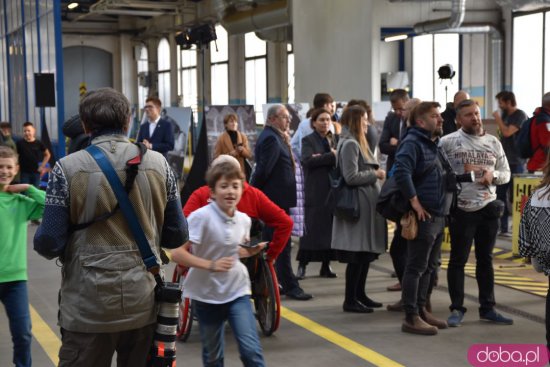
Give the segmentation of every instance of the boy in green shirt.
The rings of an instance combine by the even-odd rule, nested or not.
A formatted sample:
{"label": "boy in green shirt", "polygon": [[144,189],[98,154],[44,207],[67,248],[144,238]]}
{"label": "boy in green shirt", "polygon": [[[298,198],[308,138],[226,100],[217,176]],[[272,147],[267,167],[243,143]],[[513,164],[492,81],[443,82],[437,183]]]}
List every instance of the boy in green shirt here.
{"label": "boy in green shirt", "polygon": [[18,367],[31,366],[31,342],[32,338],[27,286],[27,221],[41,218],[44,210],[45,200],[45,193],[29,184],[11,184],[19,169],[17,154],[10,147],[0,146],[0,217],[2,221],[0,228],[0,236],[3,240],[0,245],[0,300],[4,305],[9,321],[10,330],[14,344],[13,363]]}

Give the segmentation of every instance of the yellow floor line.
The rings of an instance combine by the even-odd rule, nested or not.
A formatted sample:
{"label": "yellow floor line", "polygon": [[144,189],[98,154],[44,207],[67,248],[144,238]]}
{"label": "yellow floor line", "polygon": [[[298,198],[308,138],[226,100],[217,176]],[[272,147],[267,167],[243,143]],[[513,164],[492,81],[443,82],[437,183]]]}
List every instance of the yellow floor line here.
{"label": "yellow floor line", "polygon": [[32,324],[32,331],[33,335],[36,339],[47,355],[52,362],[54,366],[57,366],[59,362],[58,355],[59,350],[61,345],[61,341],[58,337],[37,312],[32,305],[29,304],[31,316]]}
{"label": "yellow floor line", "polygon": [[404,366],[348,338],[293,311],[285,307],[281,307],[281,316],[299,326],[302,327],[316,335],[363,359],[376,366],[393,367],[404,367]]}

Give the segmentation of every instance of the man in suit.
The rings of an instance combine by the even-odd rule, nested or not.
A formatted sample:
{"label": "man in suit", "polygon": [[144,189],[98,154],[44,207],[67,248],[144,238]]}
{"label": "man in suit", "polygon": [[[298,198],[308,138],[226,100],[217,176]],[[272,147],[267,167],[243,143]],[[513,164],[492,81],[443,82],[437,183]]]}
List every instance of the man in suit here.
{"label": "man in suit", "polygon": [[388,113],[386,118],[384,124],[379,143],[380,152],[388,156],[386,167],[386,172],[390,172],[393,165],[398,144],[406,130],[406,120],[403,114],[405,110],[405,105],[409,98],[407,91],[403,89],[397,89],[390,93],[390,101],[392,108],[392,112]]}
{"label": "man in suit", "polygon": [[138,133],[137,142],[142,142],[147,148],[163,154],[166,158],[167,152],[174,149],[174,135],[171,123],[166,119],[161,117],[160,113],[161,109],[161,101],[155,97],[150,97],[146,99],[145,111],[148,121],[142,124]]}
{"label": "man in suit", "polygon": [[[290,141],[287,131],[289,127],[290,117],[288,110],[282,104],[275,104],[269,108],[265,128],[257,139],[255,150],[256,166],[250,184],[260,190],[272,201],[288,214],[291,207],[295,207],[297,198],[294,159],[291,152]],[[301,289],[292,269],[290,236],[286,245],[276,261],[277,276],[283,292],[290,298],[301,300],[310,300],[313,296],[306,293]],[[270,241],[273,235],[273,229],[265,228],[263,235],[264,239]]]}

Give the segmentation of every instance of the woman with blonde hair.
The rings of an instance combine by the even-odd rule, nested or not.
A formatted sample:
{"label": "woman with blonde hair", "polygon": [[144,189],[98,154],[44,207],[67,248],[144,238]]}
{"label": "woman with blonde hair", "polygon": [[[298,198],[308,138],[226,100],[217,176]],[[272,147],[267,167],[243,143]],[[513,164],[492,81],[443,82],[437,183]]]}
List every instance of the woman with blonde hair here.
{"label": "woman with blonde hair", "polygon": [[347,263],[345,289],[345,299],[342,307],[345,312],[368,313],[372,312],[374,307],[382,307],[381,303],[375,302],[366,295],[365,286],[370,263],[378,258],[379,254],[385,252],[387,239],[386,220],[376,212],[376,204],[380,189],[380,180],[385,179],[385,171],[380,168],[368,146],[365,133],[368,128],[368,114],[363,107],[356,105],[345,109],[341,118],[342,130],[337,149],[337,164],[347,185],[357,187],[360,212],[360,217],[356,222],[334,217],[331,247],[335,250],[337,259],[341,262]]}
{"label": "woman with blonde hair", "polygon": [[[226,154],[233,156],[239,161],[243,174],[247,175],[245,164],[245,159],[251,159],[252,154],[248,144],[248,140],[246,135],[238,131],[238,124],[239,118],[237,114],[233,113],[226,114],[223,120],[225,131],[219,137],[215,145],[213,159],[217,158],[219,155]],[[250,177],[246,176],[247,180]]]}

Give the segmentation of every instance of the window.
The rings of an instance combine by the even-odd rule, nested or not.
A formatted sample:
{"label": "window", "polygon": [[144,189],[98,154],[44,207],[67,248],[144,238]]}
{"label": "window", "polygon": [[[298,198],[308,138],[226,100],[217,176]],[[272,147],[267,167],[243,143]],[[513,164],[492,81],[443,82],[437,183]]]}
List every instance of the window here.
{"label": "window", "polygon": [[197,116],[198,110],[198,100],[197,77],[197,50],[181,50],[178,57],[180,66],[180,82],[178,86],[178,93],[181,97],[181,104],[185,107],[191,107],[195,116]]}
{"label": "window", "polygon": [[158,90],[159,94],[158,96],[161,101],[163,106],[171,106],[170,83],[170,46],[168,41],[166,38],[162,38],[159,43],[158,48]]}
{"label": "window", "polygon": [[253,105],[256,113],[256,124],[264,124],[262,109],[263,105],[267,103],[267,47],[266,42],[261,40],[253,32],[245,34],[245,62],[246,84],[246,103]]}
{"label": "window", "polygon": [[148,67],[148,51],[146,46],[142,43],[139,50],[139,57],[137,61],[138,83],[138,105],[141,111],[144,107],[147,96],[148,98],[150,77]]}
{"label": "window", "polygon": [[[438,34],[419,36],[413,38],[413,95],[421,100],[436,101],[441,104],[443,111],[447,102],[451,102],[455,93],[460,89],[459,82],[460,57],[459,56],[459,34]],[[452,79],[440,79],[437,72],[440,66],[450,64],[456,73]]]}
{"label": "window", "polygon": [[294,64],[294,59],[293,48],[291,44],[287,44],[287,67],[288,95],[288,103],[295,103],[295,87]]}
{"label": "window", "polygon": [[541,104],[543,90],[547,85],[547,76],[550,69],[546,69],[544,73],[545,77],[543,80],[543,51],[548,58],[548,48],[543,48],[543,24],[544,13],[537,13],[527,15],[514,17],[513,22],[513,52],[512,59],[513,65],[512,70],[513,86],[512,90],[516,96],[518,107],[529,114],[537,107]]}
{"label": "window", "polygon": [[216,44],[211,43],[210,47],[211,69],[211,105],[225,105],[229,103],[229,99],[228,92],[229,88],[228,81],[228,35],[226,31],[222,26],[218,25],[216,28],[216,33],[217,37]]}

